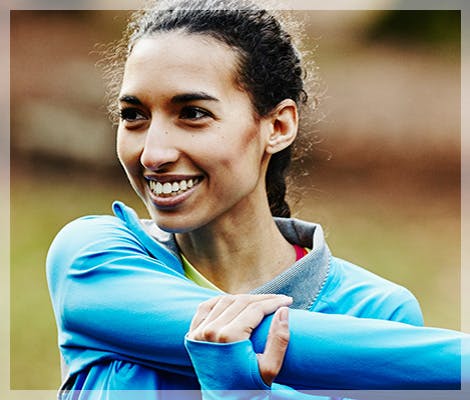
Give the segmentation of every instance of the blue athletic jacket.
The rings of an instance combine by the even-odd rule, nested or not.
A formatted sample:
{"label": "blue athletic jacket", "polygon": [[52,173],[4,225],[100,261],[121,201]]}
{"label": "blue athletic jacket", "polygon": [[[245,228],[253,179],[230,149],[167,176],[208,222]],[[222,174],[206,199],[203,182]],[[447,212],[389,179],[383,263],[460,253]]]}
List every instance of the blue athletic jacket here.
{"label": "blue athletic jacket", "polygon": [[[256,391],[248,398],[265,398],[278,395],[269,389],[279,389],[279,398],[301,398],[299,391],[330,389],[459,389],[461,384],[460,343],[468,343],[468,335],[443,329],[414,327],[422,324],[422,317],[416,300],[407,290],[330,254],[319,225],[291,219],[277,219],[278,226],[289,241],[313,249],[310,253],[272,281],[256,289],[252,293],[282,293],[295,297],[290,319],[291,338],[282,370],[272,388],[266,387],[259,376],[255,354],[263,351],[271,317],[266,318],[247,341],[225,344],[185,341],[185,335],[198,304],[220,293],[196,285],[185,277],[173,235],[158,230],[151,222],[139,220],[133,210],[117,202],[113,205],[115,216],[90,216],[81,218],[65,226],[52,243],[47,260],[47,277],[58,329],[60,351],[69,369],[69,378],[61,395],[65,399],[199,398],[201,385],[206,398],[228,398],[235,389]],[[468,345],[463,352],[468,356]]]}

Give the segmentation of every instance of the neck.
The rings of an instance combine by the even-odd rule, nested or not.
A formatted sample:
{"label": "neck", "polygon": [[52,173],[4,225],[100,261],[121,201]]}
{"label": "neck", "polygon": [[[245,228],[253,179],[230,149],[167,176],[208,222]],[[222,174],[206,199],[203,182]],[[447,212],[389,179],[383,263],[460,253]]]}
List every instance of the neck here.
{"label": "neck", "polygon": [[176,239],[181,251],[193,266],[209,280],[226,293],[246,293],[272,279],[295,262],[295,252],[292,246],[282,235],[278,229],[270,213],[269,206],[265,203],[254,202],[248,205],[239,205],[238,210],[232,210],[226,215],[221,216],[209,224],[189,233],[177,234]]}

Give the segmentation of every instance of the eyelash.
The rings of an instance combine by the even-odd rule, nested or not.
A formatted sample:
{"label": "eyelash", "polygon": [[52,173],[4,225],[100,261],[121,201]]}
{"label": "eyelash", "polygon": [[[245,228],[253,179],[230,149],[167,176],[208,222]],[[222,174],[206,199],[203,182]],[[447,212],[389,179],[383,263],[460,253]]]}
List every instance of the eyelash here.
{"label": "eyelash", "polygon": [[[208,111],[204,109],[198,107],[190,106],[185,106],[187,107],[183,107],[181,111],[179,116],[180,118],[195,121],[204,119],[208,117],[213,118],[213,115]],[[194,117],[189,116],[190,113],[196,113],[200,114],[200,116]]]}
{"label": "eyelash", "polygon": [[140,110],[135,108],[124,108],[119,111],[120,119],[124,121],[133,122],[146,119],[146,118]]}
{"label": "eyelash", "polygon": [[[198,107],[192,106],[186,106],[181,109],[178,117],[183,120],[186,120],[192,122],[197,122],[205,120],[207,118],[214,118],[213,114],[206,110]],[[122,121],[132,124],[147,120],[148,118],[140,109],[131,107],[126,108],[119,109],[119,116]]]}

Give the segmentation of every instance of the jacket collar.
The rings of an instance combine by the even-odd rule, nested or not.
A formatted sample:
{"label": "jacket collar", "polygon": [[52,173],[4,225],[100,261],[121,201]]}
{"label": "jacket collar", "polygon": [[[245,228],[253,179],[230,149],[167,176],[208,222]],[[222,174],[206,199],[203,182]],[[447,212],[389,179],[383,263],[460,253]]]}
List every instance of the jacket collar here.
{"label": "jacket collar", "polygon": [[291,307],[299,309],[310,309],[318,296],[328,276],[331,254],[325,241],[322,227],[317,224],[311,223],[297,219],[283,218],[275,218],[276,223],[281,232],[290,243],[297,244],[312,250],[309,253],[272,280],[253,290],[253,294],[271,293],[284,294],[293,297],[294,301]]}
{"label": "jacket collar", "polygon": [[[294,301],[292,307],[299,309],[310,309],[318,296],[328,276],[331,254],[325,241],[322,226],[297,219],[285,218],[275,218],[275,222],[283,235],[290,243],[311,249],[309,253],[279,275],[252,291],[253,294],[263,294],[270,293],[283,294],[293,297]],[[115,215],[125,222],[133,231],[140,230],[140,237],[145,241],[144,245],[151,251],[152,246],[147,242],[158,242],[161,246],[165,247],[172,257],[177,259],[182,269],[179,251],[174,234],[159,229],[152,220],[144,219],[139,220],[135,212],[130,208],[119,202],[114,202],[113,207]]]}

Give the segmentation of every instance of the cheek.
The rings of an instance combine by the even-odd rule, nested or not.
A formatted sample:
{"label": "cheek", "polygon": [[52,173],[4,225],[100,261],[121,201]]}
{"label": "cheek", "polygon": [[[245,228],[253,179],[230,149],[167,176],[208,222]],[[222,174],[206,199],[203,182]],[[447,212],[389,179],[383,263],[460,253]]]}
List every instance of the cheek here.
{"label": "cheek", "polygon": [[247,173],[253,174],[260,171],[263,153],[257,130],[252,130],[235,142],[225,143],[219,147],[226,150],[220,153],[219,163],[220,167],[228,173],[237,174],[246,176]]}
{"label": "cheek", "polygon": [[261,166],[262,157],[264,152],[259,128],[256,124],[256,126],[248,127],[244,134],[240,135],[239,139],[234,147],[235,150],[233,159],[237,162],[242,164],[242,168],[244,163],[248,165],[245,166],[251,168],[256,168],[257,166]]}
{"label": "cheek", "polygon": [[256,156],[261,156],[263,152],[262,139],[263,135],[262,131],[263,127],[259,122],[252,122],[246,129],[243,135],[240,136],[240,142],[239,146],[241,154],[248,154]]}
{"label": "cheek", "polygon": [[118,131],[116,142],[116,146],[117,154],[119,160],[122,165],[128,172],[132,172],[140,168],[140,153],[135,139],[133,140],[131,136],[126,134],[123,134]]}

